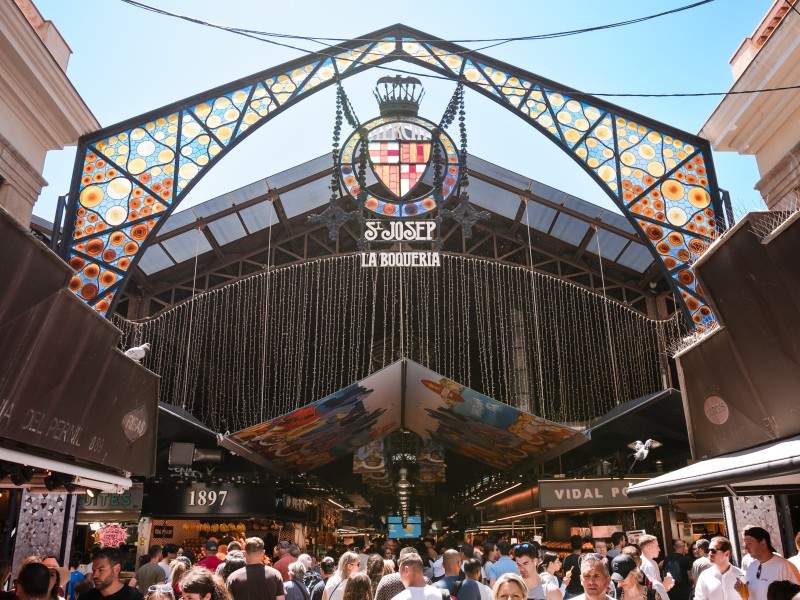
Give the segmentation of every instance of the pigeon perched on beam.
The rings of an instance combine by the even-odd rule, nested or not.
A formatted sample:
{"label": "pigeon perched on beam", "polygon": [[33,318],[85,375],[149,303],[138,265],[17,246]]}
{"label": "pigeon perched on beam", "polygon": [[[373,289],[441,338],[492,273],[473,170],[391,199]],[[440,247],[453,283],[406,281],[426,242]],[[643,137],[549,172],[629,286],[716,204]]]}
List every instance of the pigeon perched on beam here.
{"label": "pigeon perched on beam", "polygon": [[138,363],[140,363],[142,359],[144,359],[151,349],[150,343],[144,343],[144,344],[130,348],[124,352],[124,355]]}

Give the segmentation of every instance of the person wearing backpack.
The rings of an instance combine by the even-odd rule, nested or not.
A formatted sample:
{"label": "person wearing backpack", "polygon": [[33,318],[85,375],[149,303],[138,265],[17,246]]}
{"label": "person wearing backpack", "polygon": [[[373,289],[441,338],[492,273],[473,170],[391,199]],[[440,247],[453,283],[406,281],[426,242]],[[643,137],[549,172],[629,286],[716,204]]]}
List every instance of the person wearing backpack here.
{"label": "person wearing backpack", "polygon": [[688,554],[687,544],[682,539],[674,539],[672,545],[673,551],[666,556],[664,563],[664,572],[671,574],[675,583],[668,593],[670,600],[689,600],[691,593],[691,584],[689,573],[692,567],[693,560]]}

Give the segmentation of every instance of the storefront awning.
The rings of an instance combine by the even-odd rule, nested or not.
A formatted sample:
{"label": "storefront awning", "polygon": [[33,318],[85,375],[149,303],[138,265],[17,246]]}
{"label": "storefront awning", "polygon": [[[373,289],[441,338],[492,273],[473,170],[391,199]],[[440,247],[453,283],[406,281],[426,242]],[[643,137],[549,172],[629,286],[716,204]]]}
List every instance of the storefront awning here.
{"label": "storefront awning", "polygon": [[[628,497],[655,496],[700,491],[715,487],[747,487],[759,484],[765,479],[782,477],[800,473],[800,436],[790,438],[758,447],[705,460],[631,486],[628,490]],[[776,485],[796,483],[790,478],[775,481]]]}
{"label": "storefront awning", "polygon": [[74,476],[74,484],[79,487],[91,488],[105,492],[122,493],[133,485],[131,479],[98,470],[27,453],[7,448],[0,448],[0,461],[21,464],[36,468]]}

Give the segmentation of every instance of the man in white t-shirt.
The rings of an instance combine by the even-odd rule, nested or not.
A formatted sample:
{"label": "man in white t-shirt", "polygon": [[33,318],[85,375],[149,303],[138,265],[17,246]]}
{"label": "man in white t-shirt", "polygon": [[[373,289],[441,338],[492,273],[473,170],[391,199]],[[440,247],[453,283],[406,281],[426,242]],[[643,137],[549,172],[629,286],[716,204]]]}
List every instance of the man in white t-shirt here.
{"label": "man in white t-shirt", "polygon": [[800,570],[800,533],[797,533],[794,540],[795,544],[795,547],[798,553],[791,557],[787,559],[791,562]]}
{"label": "man in white t-shirt", "polygon": [[[746,572],[747,586],[750,600],[767,600],[767,590],[771,582],[785,580],[800,585],[800,573],[795,565],[775,553],[775,548],[771,545],[770,535],[766,530],[760,527],[752,527],[745,530],[743,537],[745,549],[754,558]],[[741,595],[744,587],[742,583],[738,582],[736,588]]]}
{"label": "man in white t-shirt", "polygon": [[442,600],[442,594],[440,589],[430,585],[426,585],[423,573],[423,565],[422,560],[418,554],[414,553],[410,553],[403,558],[400,565],[400,577],[406,589],[395,596],[391,600]]}
{"label": "man in white t-shirt", "polygon": [[641,564],[640,569],[648,578],[661,600],[670,600],[668,594],[669,590],[674,586],[674,580],[669,572],[666,579],[662,580],[659,568],[655,560],[660,555],[660,548],[658,540],[654,535],[645,534],[640,536],[638,541],[640,549]]}
{"label": "man in white t-shirt", "polygon": [[711,566],[700,573],[695,583],[694,600],[741,600],[735,588],[736,582],[745,578],[745,572],[730,563],[731,552],[731,542],[725,537],[715,537],[709,542],[708,555]]}

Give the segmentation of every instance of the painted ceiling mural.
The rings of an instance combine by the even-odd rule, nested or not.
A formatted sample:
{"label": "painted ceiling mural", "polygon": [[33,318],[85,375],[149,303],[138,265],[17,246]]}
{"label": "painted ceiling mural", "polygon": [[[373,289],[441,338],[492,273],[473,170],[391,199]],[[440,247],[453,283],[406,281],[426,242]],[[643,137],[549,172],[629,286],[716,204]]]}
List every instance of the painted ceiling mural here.
{"label": "painted ceiling mural", "polygon": [[[687,315],[699,329],[716,322],[691,269],[692,262],[711,243],[724,226],[719,209],[719,195],[708,141],[485,56],[404,26],[397,25],[262,72],[85,136],[80,140],[60,251],[75,271],[68,287],[98,312],[107,316],[120,289],[154,232],[198,180],[233,147],[257,127],[314,92],[358,72],[394,60],[407,61],[464,84],[509,109],[545,135],[582,166],[622,210],[649,243],[660,260]],[[402,191],[413,186],[413,179],[404,183],[386,167],[387,180]]]}
{"label": "painted ceiling mural", "polygon": [[[488,397],[434,372],[411,360],[404,358],[376,373],[327,397],[287,414],[232,434],[231,438],[251,451],[264,457],[278,470],[312,470],[350,453],[354,453],[353,470],[376,488],[385,488],[388,481],[383,438],[403,426],[423,439],[417,459],[421,482],[432,483],[443,480],[445,464],[443,448],[476,459],[497,469],[516,469],[551,457],[587,441],[586,437],[574,429],[535,416]],[[404,361],[406,365],[405,383],[402,366]]]}

